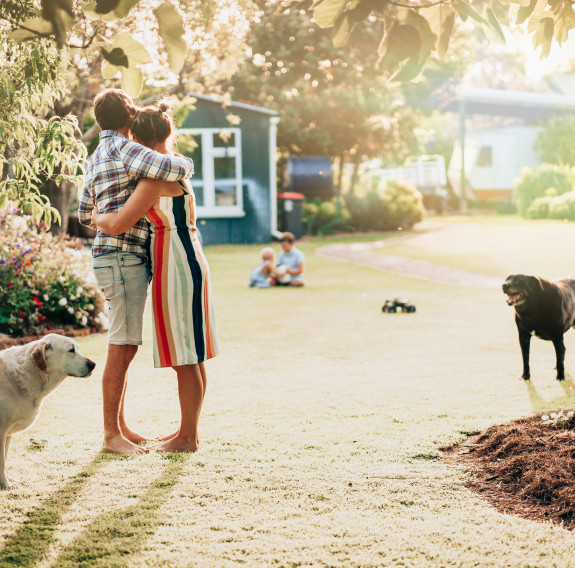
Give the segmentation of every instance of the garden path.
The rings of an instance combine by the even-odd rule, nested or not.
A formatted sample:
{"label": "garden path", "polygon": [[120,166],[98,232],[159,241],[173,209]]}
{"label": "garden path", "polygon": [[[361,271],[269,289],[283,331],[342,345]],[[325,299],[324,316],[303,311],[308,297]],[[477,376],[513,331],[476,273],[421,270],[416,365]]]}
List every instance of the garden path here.
{"label": "garden path", "polygon": [[377,250],[383,247],[417,239],[425,239],[437,231],[449,231],[454,233],[454,238],[457,238],[457,233],[469,228],[470,224],[460,224],[443,223],[435,221],[425,221],[417,225],[417,232],[399,237],[366,243],[340,244],[326,245],[316,250],[316,254],[342,261],[367,266],[392,273],[442,283],[470,287],[493,288],[499,288],[504,280],[500,277],[419,259],[410,258],[383,253]]}

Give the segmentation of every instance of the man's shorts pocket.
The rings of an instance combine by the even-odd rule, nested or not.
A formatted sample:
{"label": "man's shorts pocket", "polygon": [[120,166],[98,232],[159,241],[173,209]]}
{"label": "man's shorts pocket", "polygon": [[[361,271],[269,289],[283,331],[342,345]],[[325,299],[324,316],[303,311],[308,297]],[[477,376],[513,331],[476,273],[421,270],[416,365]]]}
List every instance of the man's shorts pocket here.
{"label": "man's shorts pocket", "polygon": [[115,296],[116,288],[114,273],[114,266],[106,266],[104,267],[94,267],[93,269],[98,286],[108,301]]}

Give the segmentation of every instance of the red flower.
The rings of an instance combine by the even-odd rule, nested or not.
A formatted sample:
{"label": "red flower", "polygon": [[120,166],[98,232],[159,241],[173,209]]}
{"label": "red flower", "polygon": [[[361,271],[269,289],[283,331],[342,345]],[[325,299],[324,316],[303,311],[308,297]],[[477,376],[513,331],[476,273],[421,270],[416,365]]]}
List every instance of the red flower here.
{"label": "red flower", "polygon": [[38,317],[40,322],[44,322],[46,318],[42,315],[39,315]]}
{"label": "red flower", "polygon": [[10,282],[6,285],[10,288],[13,287],[13,283]]}
{"label": "red flower", "polygon": [[38,307],[42,307],[42,303],[37,297],[33,297],[32,300],[36,303]]}
{"label": "red flower", "polygon": [[25,318],[25,314],[26,315],[24,312],[20,312],[19,315],[20,318]]}
{"label": "red flower", "polygon": [[50,327],[52,326],[48,325],[46,327],[47,330],[50,330],[52,328]]}

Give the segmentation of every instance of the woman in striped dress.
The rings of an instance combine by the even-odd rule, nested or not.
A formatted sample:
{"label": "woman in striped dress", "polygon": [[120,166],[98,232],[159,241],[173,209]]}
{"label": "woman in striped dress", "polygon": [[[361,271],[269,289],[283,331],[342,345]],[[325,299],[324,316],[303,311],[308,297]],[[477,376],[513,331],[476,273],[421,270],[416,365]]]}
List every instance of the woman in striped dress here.
{"label": "woman in striped dress", "polygon": [[[177,374],[182,420],[179,431],[154,448],[159,451],[196,451],[198,446],[197,428],[206,386],[206,374],[203,362],[217,355],[218,345],[214,319],[208,264],[201,247],[195,222],[195,200],[192,188],[188,183],[169,182],[147,179],[142,179],[122,209],[114,213],[103,214],[93,213],[93,223],[103,232],[109,234],[122,234],[144,215],[151,225],[152,294],[154,341],[154,367],[173,367]],[[135,140],[159,152],[169,153],[173,124],[167,103],[161,103],[156,107],[147,107],[137,111],[131,126]]]}

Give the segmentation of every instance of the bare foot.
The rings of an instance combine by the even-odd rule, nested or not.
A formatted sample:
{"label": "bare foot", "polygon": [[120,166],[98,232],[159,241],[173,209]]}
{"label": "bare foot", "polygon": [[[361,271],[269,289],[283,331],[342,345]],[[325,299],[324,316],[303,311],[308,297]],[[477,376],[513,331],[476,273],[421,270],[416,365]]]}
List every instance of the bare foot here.
{"label": "bare foot", "polygon": [[192,441],[188,439],[176,437],[163,443],[156,446],[153,446],[149,449],[156,451],[161,452],[196,452],[198,449],[198,444],[197,440]]}
{"label": "bare foot", "polygon": [[133,431],[127,427],[123,427],[125,428],[121,428],[121,432],[124,438],[131,442],[135,444],[151,441],[155,441],[157,438],[149,438],[141,435]]}
{"label": "bare foot", "polygon": [[[163,437],[157,438],[158,441],[163,442],[167,441],[172,440],[178,436],[179,435],[179,431],[178,431]],[[200,442],[198,436],[196,439],[196,443],[199,447]]]}
{"label": "bare foot", "polygon": [[161,441],[161,442],[170,440],[174,438],[179,435],[179,430],[173,433],[166,436],[156,438],[156,440]]}
{"label": "bare foot", "polygon": [[102,448],[102,452],[107,452],[129,454],[138,454],[147,453],[149,449],[136,446],[136,445],[125,438],[121,435],[117,435],[107,440],[105,438]]}

